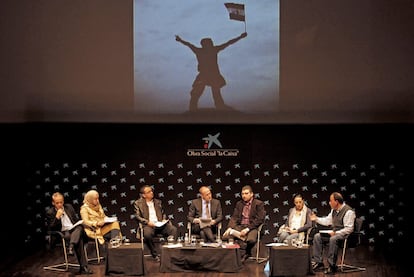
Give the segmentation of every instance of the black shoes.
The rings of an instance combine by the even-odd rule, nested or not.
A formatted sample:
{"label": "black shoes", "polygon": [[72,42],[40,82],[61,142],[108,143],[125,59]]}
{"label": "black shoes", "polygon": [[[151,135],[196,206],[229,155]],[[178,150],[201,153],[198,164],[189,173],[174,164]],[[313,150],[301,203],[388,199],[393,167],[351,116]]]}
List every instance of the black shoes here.
{"label": "black shoes", "polygon": [[313,263],[312,266],[313,271],[317,271],[323,269],[324,269],[324,264],[322,263]]}
{"label": "black shoes", "polygon": [[243,263],[251,257],[251,254],[244,254],[241,258],[241,262]]}
{"label": "black shoes", "polygon": [[79,273],[82,274],[93,274],[93,271],[91,270],[86,266],[82,266],[80,269]]}
{"label": "black shoes", "polygon": [[73,247],[71,246],[69,246],[68,251],[68,255],[73,256],[74,256],[74,254]]}
{"label": "black shoes", "polygon": [[337,271],[337,266],[329,266],[324,272],[324,274],[331,275],[335,274]]}
{"label": "black shoes", "polygon": [[154,261],[159,262],[160,262],[160,256],[158,255],[153,255],[153,257]]}

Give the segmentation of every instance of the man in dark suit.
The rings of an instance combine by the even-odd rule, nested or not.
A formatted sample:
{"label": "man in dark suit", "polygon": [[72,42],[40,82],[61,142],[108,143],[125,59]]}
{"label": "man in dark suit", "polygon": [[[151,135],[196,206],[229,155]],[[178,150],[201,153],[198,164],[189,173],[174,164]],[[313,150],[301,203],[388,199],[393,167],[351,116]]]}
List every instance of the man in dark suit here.
{"label": "man in dark suit", "polygon": [[189,207],[189,212],[187,217],[188,221],[192,223],[192,233],[199,234],[201,238],[206,242],[215,242],[214,233],[212,228],[216,228],[217,224],[221,222],[223,218],[221,203],[218,199],[213,199],[211,193],[210,188],[206,186],[201,186],[199,191],[201,198],[193,199]]}
{"label": "man in dark suit", "polygon": [[264,202],[260,200],[254,198],[254,194],[251,186],[247,185],[242,187],[242,199],[237,202],[233,213],[230,219],[227,230],[223,235],[223,240],[231,236],[235,236],[234,233],[237,233],[237,237],[246,242],[246,246],[245,253],[242,257],[242,263],[251,256],[252,247],[253,248],[257,241],[258,227],[263,224],[265,220],[266,212],[264,208]]}
{"label": "man in dark suit", "polygon": [[47,227],[48,231],[59,231],[63,233],[66,240],[70,240],[69,241],[68,255],[72,255],[76,254],[80,267],[80,274],[91,274],[93,273],[88,267],[87,261],[84,250],[84,240],[85,236],[84,232],[83,225],[81,224],[74,226],[79,220],[79,216],[78,215],[71,204],[64,204],[64,197],[61,193],[57,192],[52,195],[52,203],[53,207],[49,208],[46,213]]}
{"label": "man in dark suit", "polygon": [[154,193],[152,187],[148,185],[144,185],[140,190],[141,197],[134,202],[134,208],[137,220],[142,224],[143,228],[143,234],[144,240],[148,246],[150,250],[152,257],[157,261],[161,261],[155,247],[153,239],[156,234],[161,234],[165,237],[169,236],[173,236],[175,241],[177,238],[177,228],[169,221],[168,221],[162,205],[162,201],[154,198]]}

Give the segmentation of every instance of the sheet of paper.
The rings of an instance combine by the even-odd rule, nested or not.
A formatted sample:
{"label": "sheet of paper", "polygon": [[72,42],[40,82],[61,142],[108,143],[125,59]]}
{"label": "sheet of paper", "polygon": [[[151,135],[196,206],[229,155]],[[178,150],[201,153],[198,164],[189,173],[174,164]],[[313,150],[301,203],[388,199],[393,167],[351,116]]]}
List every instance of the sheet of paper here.
{"label": "sheet of paper", "polygon": [[213,219],[209,218],[199,218],[200,220],[200,228],[202,229],[211,225],[211,220]]}
{"label": "sheet of paper", "polygon": [[183,247],[182,243],[174,243],[176,244],[171,244],[163,245],[163,247],[170,248],[179,248]]}
{"label": "sheet of paper", "polygon": [[118,221],[117,217],[105,217],[104,220],[105,223],[112,223]]}
{"label": "sheet of paper", "polygon": [[211,247],[216,248],[221,247],[221,244],[217,243],[209,242],[210,243],[205,243],[201,246],[206,247]]}
{"label": "sheet of paper", "polygon": [[282,243],[270,243],[266,244],[266,246],[271,247],[276,246],[274,247],[283,246],[288,246],[288,244]]}
{"label": "sheet of paper", "polygon": [[70,229],[70,230],[81,224],[83,224],[83,220],[80,220],[76,222]]}
{"label": "sheet of paper", "polygon": [[320,230],[319,233],[324,234],[330,234],[328,233],[333,232],[333,230]]}
{"label": "sheet of paper", "polygon": [[169,221],[167,220],[163,220],[165,221],[157,222],[155,223],[155,227],[161,227],[167,223]]}

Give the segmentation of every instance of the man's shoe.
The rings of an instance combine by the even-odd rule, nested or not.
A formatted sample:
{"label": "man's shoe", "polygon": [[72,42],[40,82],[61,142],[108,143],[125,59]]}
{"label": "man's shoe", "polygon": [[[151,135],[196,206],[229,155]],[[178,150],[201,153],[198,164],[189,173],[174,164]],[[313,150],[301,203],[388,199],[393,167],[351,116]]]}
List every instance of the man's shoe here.
{"label": "man's shoe", "polygon": [[80,269],[80,274],[93,274],[93,271],[88,268],[88,266],[82,266]]}
{"label": "man's shoe", "polygon": [[241,259],[242,264],[243,263],[251,257],[251,255],[249,254],[244,254]]}
{"label": "man's shoe", "polygon": [[312,267],[313,271],[317,271],[323,269],[324,269],[324,264],[322,263],[315,263],[311,265],[313,266]]}
{"label": "man's shoe", "polygon": [[153,256],[154,261],[159,262],[160,262],[160,256],[158,255],[154,255],[156,256]]}
{"label": "man's shoe", "polygon": [[73,256],[74,256],[74,254],[73,247],[71,246],[69,246],[68,251],[68,255]]}
{"label": "man's shoe", "polygon": [[324,274],[331,275],[335,274],[337,271],[337,266],[329,266],[324,272]]}

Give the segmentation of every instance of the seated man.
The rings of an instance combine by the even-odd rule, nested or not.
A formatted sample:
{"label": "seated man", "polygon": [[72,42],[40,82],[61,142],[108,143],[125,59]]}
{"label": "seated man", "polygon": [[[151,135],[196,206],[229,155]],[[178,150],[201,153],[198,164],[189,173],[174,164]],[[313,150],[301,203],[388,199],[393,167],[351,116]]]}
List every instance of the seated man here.
{"label": "seated man", "polygon": [[153,239],[156,234],[161,234],[166,237],[171,236],[176,240],[177,238],[177,228],[169,221],[168,221],[162,205],[162,201],[154,198],[154,193],[152,187],[148,185],[144,185],[140,190],[141,197],[134,202],[134,208],[137,220],[143,225],[143,232],[144,240],[148,246],[150,250],[152,257],[157,261],[161,261],[155,247]]}
{"label": "seated man", "polygon": [[254,194],[251,186],[247,185],[242,187],[242,199],[237,202],[233,213],[230,219],[227,230],[223,235],[223,240],[231,236],[235,236],[240,238],[246,242],[246,246],[245,253],[242,257],[242,262],[252,256],[251,252],[257,241],[258,230],[257,229],[265,220],[266,212],[264,208],[264,202],[258,199],[254,198]]}
{"label": "seated man", "polygon": [[53,207],[49,208],[46,213],[47,227],[49,231],[58,231],[62,232],[64,236],[69,242],[68,254],[73,256],[75,252],[80,266],[80,273],[91,274],[93,273],[88,267],[87,261],[84,250],[84,229],[82,224],[74,225],[79,221],[79,217],[71,204],[64,204],[64,197],[60,192],[55,192],[52,196],[52,203]]}
{"label": "seated man", "polygon": [[216,229],[217,224],[221,222],[223,218],[222,211],[221,202],[217,199],[213,199],[210,189],[206,186],[201,186],[199,191],[201,198],[199,198],[192,200],[189,209],[188,217],[187,218],[189,222],[191,222],[192,233],[196,234],[200,234],[201,239],[202,239],[206,242],[215,242],[214,231],[213,233],[212,227]]}
{"label": "seated man", "polygon": [[331,226],[332,230],[326,234],[316,233],[313,240],[313,270],[324,268],[322,252],[323,248],[323,244],[328,244],[327,262],[329,266],[325,271],[325,274],[335,274],[337,270],[337,259],[339,246],[338,245],[339,241],[342,241],[354,231],[355,211],[347,204],[345,204],[343,197],[339,192],[333,192],[330,196],[329,203],[331,210],[327,216],[323,217],[319,217],[314,214],[311,215],[311,220],[321,225],[327,226]]}
{"label": "seated man", "polygon": [[305,233],[312,227],[312,222],[310,217],[312,212],[305,204],[302,195],[296,194],[293,199],[295,207],[290,208],[287,219],[285,224],[280,227],[277,234],[279,242],[283,242],[286,240],[288,241],[294,239],[298,239],[304,241],[305,237]]}

